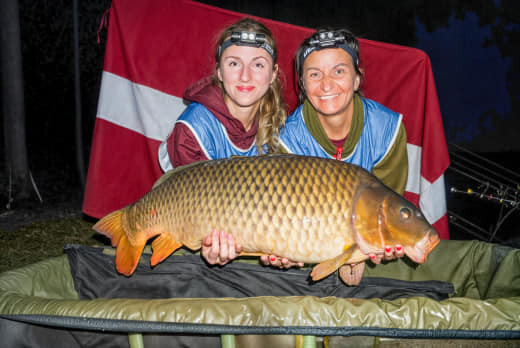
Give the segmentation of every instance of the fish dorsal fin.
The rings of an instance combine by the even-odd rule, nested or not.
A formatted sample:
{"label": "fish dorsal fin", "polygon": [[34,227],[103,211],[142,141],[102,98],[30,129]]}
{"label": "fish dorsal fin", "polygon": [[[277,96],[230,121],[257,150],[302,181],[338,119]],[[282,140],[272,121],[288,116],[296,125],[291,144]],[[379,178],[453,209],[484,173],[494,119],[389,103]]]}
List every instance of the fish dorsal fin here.
{"label": "fish dorsal fin", "polygon": [[357,248],[357,244],[353,244],[346,249],[343,253],[336,257],[332,259],[327,260],[316,265],[313,269],[310,275],[313,281],[317,281],[326,277],[335,271],[349,260],[352,255]]}
{"label": "fish dorsal fin", "polygon": [[152,187],[152,189],[153,189],[159,186],[166,181],[173,175],[190,168],[198,166],[205,162],[206,161],[198,161],[186,165],[177,167],[164,173],[161,177],[159,177]]}
{"label": "fish dorsal fin", "polygon": [[183,244],[174,240],[168,233],[161,233],[152,243],[152,247],[153,253],[150,262],[152,267],[161,262],[165,259],[176,250],[182,246]]}

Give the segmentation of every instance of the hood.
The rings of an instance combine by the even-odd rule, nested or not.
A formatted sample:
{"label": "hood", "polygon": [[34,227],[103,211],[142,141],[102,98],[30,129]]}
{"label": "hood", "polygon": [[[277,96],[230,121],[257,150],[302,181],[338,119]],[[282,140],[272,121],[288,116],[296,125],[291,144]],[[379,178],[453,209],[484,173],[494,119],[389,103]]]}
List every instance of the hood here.
{"label": "hood", "polygon": [[187,88],[184,94],[184,99],[204,105],[224,126],[232,142],[239,147],[244,149],[250,147],[254,141],[258,128],[258,123],[254,122],[250,130],[246,132],[245,128],[240,121],[231,115],[224,101],[222,90],[217,86],[213,84],[211,75],[194,83]]}

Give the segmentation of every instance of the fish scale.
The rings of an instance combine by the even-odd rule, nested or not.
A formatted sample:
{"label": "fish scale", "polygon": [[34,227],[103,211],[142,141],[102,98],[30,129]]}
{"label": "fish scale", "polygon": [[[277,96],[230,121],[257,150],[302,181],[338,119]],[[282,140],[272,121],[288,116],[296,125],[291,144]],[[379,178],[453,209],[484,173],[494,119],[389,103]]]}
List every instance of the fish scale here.
{"label": "fish scale", "polygon": [[[216,229],[232,233],[237,243],[242,245],[245,254],[275,254],[292,260],[310,263],[321,263],[328,273],[331,266],[340,263],[357,262],[366,257],[365,253],[383,250],[385,244],[380,235],[386,235],[388,239],[409,246],[408,252],[419,261],[430,249],[430,244],[435,244],[436,233],[415,206],[389,189],[367,171],[355,165],[322,158],[287,155],[266,155],[254,157],[242,157],[202,162],[179,168],[165,174],[150,192],[134,203],[101,219],[94,227],[99,232],[109,236],[117,247],[116,264],[118,271],[127,275],[132,274],[145,242],[158,235],[152,246],[153,250],[152,263],[157,264],[183,244],[194,250],[200,248],[202,239]],[[394,214],[387,214],[398,221],[400,209],[409,209],[416,221],[407,225],[400,221],[383,226],[379,220],[383,205]],[[421,242],[428,250],[412,249]],[[424,238],[431,239],[432,243],[425,243]]]}

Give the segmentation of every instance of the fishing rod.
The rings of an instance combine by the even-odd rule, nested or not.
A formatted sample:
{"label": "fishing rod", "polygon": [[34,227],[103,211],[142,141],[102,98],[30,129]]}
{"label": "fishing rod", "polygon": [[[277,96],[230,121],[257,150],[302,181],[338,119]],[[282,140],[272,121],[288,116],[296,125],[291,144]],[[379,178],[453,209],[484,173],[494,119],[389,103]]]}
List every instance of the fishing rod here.
{"label": "fishing rod", "polygon": [[450,148],[456,147],[457,151],[450,149],[451,169],[460,169],[460,173],[477,181],[485,181],[492,182],[499,186],[510,186],[514,192],[520,190],[520,174],[517,173],[497,163],[454,144],[449,144]]}
{"label": "fishing rod", "polygon": [[487,189],[481,192],[468,188],[465,190],[461,190],[454,187],[450,187],[450,192],[454,193],[463,194],[479,198],[484,200],[491,201],[501,204],[505,204],[506,206],[515,207],[520,204],[520,201],[511,199],[504,198],[504,194],[499,193],[494,195],[493,193],[486,193]]}
{"label": "fishing rod", "polygon": [[[463,152],[481,161],[491,165],[500,170],[516,177],[517,183],[520,178],[520,174],[509,169],[499,164],[473,152],[461,146],[454,143],[450,143],[448,144],[450,156],[458,154],[453,148],[461,152]],[[481,167],[484,169],[488,170],[488,167]],[[469,161],[470,161],[468,157],[464,157]]]}
{"label": "fishing rod", "polygon": [[[474,199],[486,201],[496,204],[500,207],[494,227],[489,232],[452,211],[448,212],[450,216],[450,223],[460,228],[469,234],[476,235],[483,239],[500,241],[496,236],[506,219],[510,217],[514,212],[520,210],[520,175],[517,173],[503,166],[458,145],[450,143],[449,148],[451,163],[449,170],[454,173],[476,184],[476,188],[472,188],[467,182],[464,182],[465,188],[450,187],[449,192],[455,194],[470,197]],[[485,239],[483,235],[490,237]],[[462,184],[458,181],[458,185]]]}
{"label": "fishing rod", "polygon": [[487,239],[482,237],[485,235],[489,237],[489,240],[493,240],[499,243],[505,243],[502,239],[496,237],[491,233],[478,225],[456,213],[450,210],[448,211],[449,219],[450,224],[459,228],[465,232],[479,239]]}

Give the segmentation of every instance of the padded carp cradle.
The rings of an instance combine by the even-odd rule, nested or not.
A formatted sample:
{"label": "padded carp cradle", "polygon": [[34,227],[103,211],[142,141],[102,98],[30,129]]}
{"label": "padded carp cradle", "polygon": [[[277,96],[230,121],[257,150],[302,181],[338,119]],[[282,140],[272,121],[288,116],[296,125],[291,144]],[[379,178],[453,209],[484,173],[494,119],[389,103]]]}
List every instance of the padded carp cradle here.
{"label": "padded carp cradle", "polygon": [[[164,347],[174,339],[198,337],[197,346],[208,346],[204,340],[211,339],[224,347],[235,347],[235,335],[303,335],[303,343],[308,347],[316,346],[324,335],[330,337],[330,342],[356,340],[356,347],[362,339],[364,346],[412,340],[438,346],[446,345],[446,340],[455,340],[459,346],[464,342],[484,341],[491,344],[520,343],[520,313],[520,250],[505,246],[474,241],[442,241],[429,256],[426,264],[416,265],[405,258],[368,268],[364,277],[386,277],[406,281],[420,282],[434,280],[452,283],[455,291],[450,297],[440,301],[420,296],[405,297],[392,300],[305,296],[268,296],[233,298],[158,298],[151,285],[141,290],[153,299],[123,298],[97,298],[89,300],[79,299],[95,292],[98,285],[103,285],[102,293],[111,296],[112,277],[121,277],[111,268],[94,275],[98,280],[86,283],[74,278],[72,273],[89,273],[97,267],[88,257],[97,255],[113,267],[113,249],[67,246],[67,255],[50,259],[0,274],[0,335],[4,346],[56,347],[57,342],[63,347],[96,346]],[[151,271],[146,263],[150,255],[143,255],[137,273],[150,276],[148,283],[153,286],[153,274],[161,274],[160,264]],[[197,257],[179,252],[167,259],[173,261]],[[71,259],[71,254],[84,254],[88,256],[83,262]],[[236,262],[258,269],[271,268]],[[240,347],[240,338],[248,336],[237,336],[236,345]],[[334,274],[324,280],[338,277]],[[280,284],[267,285],[278,288]]]}
{"label": "padded carp cradle", "polygon": [[[113,266],[113,249],[69,247],[64,255],[0,274],[0,347],[142,347],[167,347],[192,342],[191,346],[206,347],[216,342],[225,347],[252,345],[241,340],[255,334],[284,336],[303,335],[303,344],[310,348],[327,335],[332,345],[368,346],[407,340],[445,347],[449,338],[458,343],[520,340],[520,250],[481,242],[442,241],[422,265],[414,265],[405,258],[366,269],[364,281],[383,277],[416,282],[436,280],[452,283],[455,291],[449,298],[440,301],[422,296],[410,296],[392,299],[369,298],[365,299],[334,296],[267,296],[198,298],[162,296],[155,291],[155,276],[168,264],[177,263],[188,269],[200,265],[200,257],[177,253],[151,271],[146,269],[147,254],[125,289],[113,282],[118,278]],[[204,67],[212,67],[208,48],[216,30],[244,15],[189,1],[114,0],[111,5],[105,63],[91,157],[83,210],[86,214],[98,218],[141,197],[162,173],[157,162],[157,149],[185,105],[181,99],[186,85],[208,73]],[[361,39],[366,76],[364,95],[403,113],[407,132],[411,190],[408,198],[418,204],[420,198],[435,213],[445,202],[443,174],[449,163],[433,76],[428,57],[419,50]],[[292,55],[303,38],[314,30],[263,19],[276,36],[291,40],[279,40],[280,55],[278,62],[288,81],[292,81]],[[215,269],[213,275],[247,268],[248,272],[238,273],[259,275],[264,267],[235,261],[222,269]],[[332,275],[309,288],[319,288],[329,283],[344,291],[347,287],[338,283],[338,275]],[[281,279],[278,283],[259,282],[273,292],[291,285]],[[229,285],[230,291],[248,284],[253,280],[236,277]],[[286,89],[286,101],[292,110],[296,105],[296,94]],[[309,270],[289,270],[286,277],[304,277]],[[376,286],[362,285],[366,291],[383,289],[388,281],[382,280]],[[175,280],[193,281],[189,272],[175,274]],[[203,288],[198,281],[193,288],[183,289],[183,294]],[[147,299],[132,297],[131,290],[153,298]],[[146,279],[139,289],[133,282],[138,276]],[[447,238],[447,223],[437,214]],[[96,267],[98,261],[112,266]],[[92,281],[82,281],[78,274]]]}

